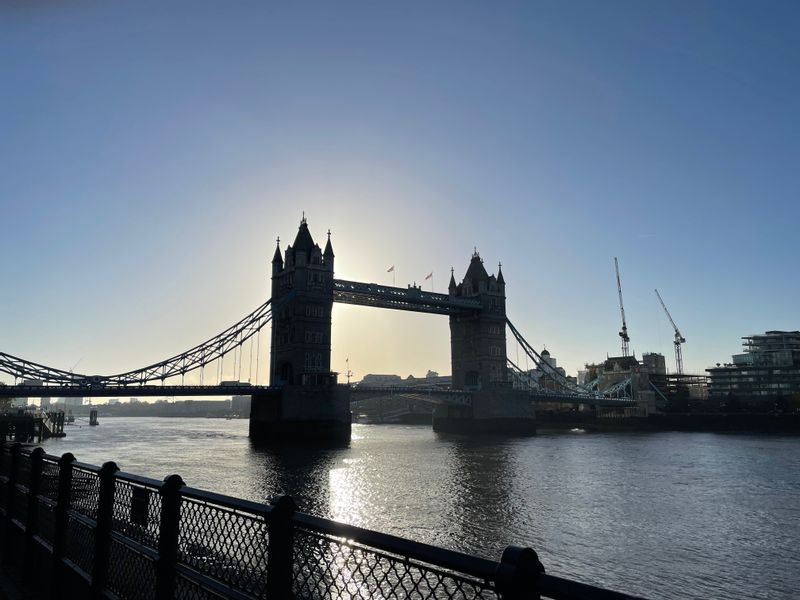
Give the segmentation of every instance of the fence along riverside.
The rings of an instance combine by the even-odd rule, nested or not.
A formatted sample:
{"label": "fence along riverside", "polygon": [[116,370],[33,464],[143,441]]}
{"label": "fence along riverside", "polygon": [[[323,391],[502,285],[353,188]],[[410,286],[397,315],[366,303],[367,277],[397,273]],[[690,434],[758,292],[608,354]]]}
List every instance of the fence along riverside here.
{"label": "fence along riverside", "polygon": [[5,564],[16,564],[24,581],[43,597],[59,598],[182,599],[393,599],[519,600],[543,597],[557,600],[622,599],[630,596],[546,574],[534,550],[508,546],[500,563],[297,512],[292,498],[285,495],[266,505],[191,488],[177,474],[160,481],[120,471],[112,461],[100,467],[76,461],[69,452],[60,457],[48,455],[40,448],[24,451],[20,444],[3,444],[0,451],[0,546]]}

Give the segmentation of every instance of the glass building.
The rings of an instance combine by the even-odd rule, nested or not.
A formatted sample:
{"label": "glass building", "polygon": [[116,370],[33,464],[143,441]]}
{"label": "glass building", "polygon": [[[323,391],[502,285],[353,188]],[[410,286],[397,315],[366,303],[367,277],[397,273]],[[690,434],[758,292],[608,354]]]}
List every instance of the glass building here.
{"label": "glass building", "polygon": [[707,369],[709,376],[709,398],[723,400],[733,397],[750,404],[773,404],[777,398],[800,400],[800,331],[768,331],[762,334],[743,337],[743,353],[732,356],[732,362]]}

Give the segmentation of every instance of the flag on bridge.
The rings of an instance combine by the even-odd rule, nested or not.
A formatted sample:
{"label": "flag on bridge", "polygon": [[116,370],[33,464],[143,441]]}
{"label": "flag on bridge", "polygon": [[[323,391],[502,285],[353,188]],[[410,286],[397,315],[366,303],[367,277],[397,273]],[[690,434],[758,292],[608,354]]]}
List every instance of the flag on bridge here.
{"label": "flag on bridge", "polygon": [[430,272],[425,278],[425,280],[427,280],[432,279],[433,273],[434,272]]}
{"label": "flag on bridge", "polygon": [[394,272],[395,268],[395,266],[393,265],[387,270],[387,274],[389,272]]}

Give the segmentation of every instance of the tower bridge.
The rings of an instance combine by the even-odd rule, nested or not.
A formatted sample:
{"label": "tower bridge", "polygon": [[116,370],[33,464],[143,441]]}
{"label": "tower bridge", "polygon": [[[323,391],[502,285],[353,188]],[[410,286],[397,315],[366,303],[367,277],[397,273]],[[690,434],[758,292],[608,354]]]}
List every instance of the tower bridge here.
{"label": "tower bridge", "polygon": [[[537,353],[506,317],[505,279],[500,265],[496,275],[487,273],[479,253],[474,251],[463,279],[457,283],[452,271],[447,294],[427,292],[416,286],[402,288],[333,278],[335,258],[329,230],[324,250],[314,241],[304,216],[293,243],[281,251],[279,240],[271,264],[271,298],[224,332],[180,354],[142,368],[113,375],[87,375],[54,368],[0,352],[0,370],[13,376],[24,385],[0,386],[0,396],[110,396],[134,393],[139,396],[252,394],[250,437],[261,439],[329,437],[350,439],[350,398],[368,393],[367,387],[357,390],[337,383],[337,374],[331,370],[331,319],[333,302],[444,315],[450,318],[452,389],[405,390],[417,399],[426,398],[434,404],[434,429],[446,431],[502,431],[531,434],[535,428],[534,401],[615,405],[632,403],[631,397],[618,394],[616,399],[577,385],[555,369]],[[206,366],[220,364],[228,354],[241,360],[243,343],[255,340],[266,323],[271,323],[271,347],[268,387],[229,382],[203,383]],[[506,330],[510,330],[521,349],[557,389],[545,389],[506,357]],[[185,385],[186,374],[200,372],[200,385]]]}

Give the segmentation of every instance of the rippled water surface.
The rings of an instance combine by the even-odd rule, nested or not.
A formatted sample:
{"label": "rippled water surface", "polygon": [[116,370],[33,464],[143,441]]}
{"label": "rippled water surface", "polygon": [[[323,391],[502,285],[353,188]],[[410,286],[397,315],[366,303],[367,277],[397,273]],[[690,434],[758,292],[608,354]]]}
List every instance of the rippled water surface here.
{"label": "rippled water surface", "polygon": [[351,446],[337,449],[294,448],[272,451],[252,447],[247,437],[247,420],[139,418],[105,418],[99,427],[71,426],[66,439],[45,441],[48,453],[72,452],[83,462],[115,461],[124,470],[159,478],[178,472],[189,485],[263,502],[280,493],[292,493],[303,511],[496,559],[508,544],[535,547],[549,572],[654,598],[797,598],[800,585],[800,438],[679,433],[637,434],[555,434],[519,439],[450,437],[433,433],[429,426],[354,425]]}

